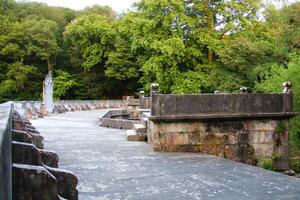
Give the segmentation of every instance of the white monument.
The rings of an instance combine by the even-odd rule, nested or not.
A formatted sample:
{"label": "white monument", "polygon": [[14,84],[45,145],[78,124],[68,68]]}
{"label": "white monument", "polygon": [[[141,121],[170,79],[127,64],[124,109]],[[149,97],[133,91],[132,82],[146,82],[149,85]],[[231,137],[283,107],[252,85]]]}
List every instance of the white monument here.
{"label": "white monument", "polygon": [[43,115],[48,115],[48,114],[53,112],[54,105],[53,100],[53,89],[54,85],[53,81],[52,72],[49,72],[45,79],[45,81],[43,83],[43,98],[42,107],[41,112],[42,110]]}

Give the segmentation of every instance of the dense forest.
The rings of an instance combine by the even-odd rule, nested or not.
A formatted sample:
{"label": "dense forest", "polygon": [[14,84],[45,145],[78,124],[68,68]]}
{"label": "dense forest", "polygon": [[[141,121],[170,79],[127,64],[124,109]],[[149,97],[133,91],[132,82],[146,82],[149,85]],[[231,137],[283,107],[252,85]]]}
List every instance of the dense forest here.
{"label": "dense forest", "polygon": [[[49,70],[54,74],[56,99],[111,99],[133,94],[141,88],[149,93],[149,87],[152,82],[160,83],[160,93],[203,93],[218,90],[224,92],[236,92],[243,86],[249,87],[255,92],[281,92],[283,82],[290,80],[293,84],[295,110],[300,112],[300,2],[284,6],[280,9],[262,3],[258,0],[245,0],[235,1],[213,0],[202,1],[188,0],[141,0],[133,6],[132,10],[122,14],[117,13],[107,6],[93,6],[80,11],[57,7],[52,7],[42,3],[17,2],[13,0],[0,0],[0,101],[17,100],[41,100],[42,82]],[[296,155],[300,148],[300,120],[297,118],[292,121],[292,154]],[[296,170],[300,172],[300,163],[295,161],[291,163]]]}

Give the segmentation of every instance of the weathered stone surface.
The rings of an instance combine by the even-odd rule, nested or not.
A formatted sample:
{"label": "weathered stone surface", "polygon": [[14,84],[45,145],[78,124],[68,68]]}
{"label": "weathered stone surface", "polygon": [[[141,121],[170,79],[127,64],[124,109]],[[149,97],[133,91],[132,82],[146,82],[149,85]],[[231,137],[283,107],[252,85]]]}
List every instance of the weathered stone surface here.
{"label": "weathered stone surface", "polygon": [[56,168],[46,167],[47,170],[51,172],[50,173],[54,175],[57,181],[57,184],[58,192],[60,196],[69,200],[77,200],[78,198],[78,192],[76,188],[78,183],[78,179],[77,178],[74,174],[70,172],[65,170],[61,170]]}
{"label": "weathered stone surface", "polygon": [[148,136],[149,141],[155,151],[201,152],[255,165],[258,161],[258,158],[272,158],[276,153],[278,159],[274,160],[274,166],[280,170],[288,169],[288,155],[289,157],[288,132],[286,128],[278,134],[278,125],[283,124],[287,126],[288,121],[264,120],[265,130],[262,122],[257,120],[241,120],[239,121],[233,121],[187,122],[156,122],[150,121],[150,130]]}
{"label": "weathered stone surface", "polygon": [[16,142],[12,142],[12,155],[13,163],[21,164],[25,164],[32,165],[42,166],[41,158],[41,154],[37,148],[33,145],[32,144]]}
{"label": "weathered stone surface", "polygon": [[[59,200],[64,199],[77,200],[77,190],[76,188],[78,181],[75,175],[70,172],[56,169],[58,166],[59,156],[54,152],[47,151],[37,148],[39,147],[43,148],[43,138],[35,128],[26,120],[25,120],[16,113],[14,114],[13,121],[13,127],[19,130],[12,130],[13,137],[18,141],[12,141],[12,160],[14,164],[12,181],[13,179],[13,199],[20,200],[18,199],[25,200],[55,200],[55,199]],[[45,187],[42,190],[41,187]]]}
{"label": "weathered stone surface", "polygon": [[12,128],[16,130],[18,130],[25,131],[26,129],[26,124],[22,121],[19,119],[15,119],[17,120],[13,120],[12,123]]}
{"label": "weathered stone surface", "polygon": [[25,131],[12,130],[12,140],[14,141],[28,143],[33,143],[33,140],[31,135]]}
{"label": "weathered stone surface", "polygon": [[58,168],[59,157],[56,153],[56,152],[51,151],[39,150],[41,154],[41,160],[43,164],[53,168]]}
{"label": "weathered stone surface", "polygon": [[100,126],[112,128],[123,129],[127,130],[134,129],[134,125],[140,121],[136,120],[132,120],[129,112],[128,111],[128,110],[123,109],[121,110],[110,110],[100,116],[99,121],[99,123],[98,123]]}
{"label": "weathered stone surface", "polygon": [[55,152],[42,150],[35,147],[35,146],[31,144],[13,141],[12,144],[12,154],[13,162],[16,163],[20,164],[37,165],[42,166],[43,164],[52,167],[58,167],[58,163],[59,159],[58,155]]}
{"label": "weathered stone surface", "polygon": [[13,164],[13,199],[16,200],[59,200],[57,188],[57,183],[55,177],[48,172],[44,167],[40,166],[25,165],[17,164]]}
{"label": "weathered stone surface", "polygon": [[139,117],[139,105],[128,105],[127,109],[130,117],[136,119]]}
{"label": "weathered stone surface", "polygon": [[286,113],[293,112],[292,107],[292,94],[288,93],[278,93],[276,94],[212,94],[190,95],[167,95],[155,94],[151,96],[151,113],[153,117],[168,116],[174,116],[195,115],[199,114],[203,115],[205,114],[209,115],[216,114],[222,115],[223,114],[229,115],[230,114],[247,114],[249,118],[253,114]]}
{"label": "weathered stone surface", "polygon": [[29,143],[27,142],[31,143],[37,147],[37,148],[42,149],[44,148],[44,137],[39,134],[31,133],[26,131],[16,130],[12,129],[13,138],[16,138],[15,142],[16,141],[22,142]]}
{"label": "weathered stone surface", "polygon": [[140,109],[150,109],[150,97],[143,97],[141,98],[140,99]]}
{"label": "weathered stone surface", "polygon": [[139,123],[135,123],[137,124],[134,124],[134,129],[137,135],[147,135],[147,129],[145,125]]}
{"label": "weathered stone surface", "polygon": [[146,142],[147,141],[147,137],[148,136],[144,135],[137,134],[135,130],[127,130],[127,141],[134,141],[138,142],[138,141],[142,142]]}

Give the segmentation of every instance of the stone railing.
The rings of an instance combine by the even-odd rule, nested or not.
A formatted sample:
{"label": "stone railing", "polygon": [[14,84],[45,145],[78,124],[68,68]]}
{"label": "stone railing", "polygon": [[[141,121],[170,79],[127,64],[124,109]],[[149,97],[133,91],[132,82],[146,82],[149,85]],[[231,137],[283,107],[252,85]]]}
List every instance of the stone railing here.
{"label": "stone railing", "polygon": [[0,178],[0,199],[7,200],[11,200],[12,198],[12,169],[11,148],[11,119],[12,103],[8,103],[4,104],[1,104],[0,107]]}

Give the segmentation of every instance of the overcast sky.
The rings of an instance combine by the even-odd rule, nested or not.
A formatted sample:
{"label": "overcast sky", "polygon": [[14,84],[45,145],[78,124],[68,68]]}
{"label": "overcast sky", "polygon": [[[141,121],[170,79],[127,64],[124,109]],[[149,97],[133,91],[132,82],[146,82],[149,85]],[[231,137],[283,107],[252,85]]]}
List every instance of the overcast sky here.
{"label": "overcast sky", "polygon": [[130,8],[133,3],[138,0],[23,0],[26,1],[30,1],[43,2],[48,4],[49,5],[54,6],[58,6],[71,8],[76,10],[80,10],[88,6],[99,5],[107,5],[113,8],[114,11],[120,12],[125,11]]}
{"label": "overcast sky", "polygon": [[[71,8],[76,10],[80,10],[88,6],[99,5],[108,5],[112,7],[115,11],[120,12],[125,11],[130,8],[133,3],[139,0],[23,0],[26,1],[34,1],[47,3],[48,5],[66,7]],[[279,2],[283,0],[266,0],[264,1],[273,2]],[[300,0],[286,0],[289,2],[295,2]],[[20,1],[22,0],[18,0]]]}

